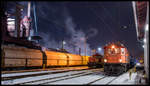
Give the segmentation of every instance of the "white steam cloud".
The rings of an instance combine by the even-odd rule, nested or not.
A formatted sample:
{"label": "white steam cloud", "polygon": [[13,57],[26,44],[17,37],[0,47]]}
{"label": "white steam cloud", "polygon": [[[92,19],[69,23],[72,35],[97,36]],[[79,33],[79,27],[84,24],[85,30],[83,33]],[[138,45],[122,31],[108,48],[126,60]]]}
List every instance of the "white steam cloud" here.
{"label": "white steam cloud", "polygon": [[[60,23],[61,20],[61,26],[62,26],[66,27],[63,29],[66,31],[66,35],[67,34],[71,37],[69,38],[64,38],[64,41],[67,43],[64,45],[64,49],[65,49],[69,52],[75,54],[79,54],[79,48],[80,50],[81,48],[81,52],[80,54],[82,55],[86,55],[90,56],[92,51],[91,52],[91,48],[90,48],[88,43],[87,42],[87,38],[90,38],[91,37],[97,34],[97,32],[94,28],[94,30],[90,29],[90,31],[87,31],[93,33],[88,37],[86,37],[85,33],[80,29],[81,30],[76,30],[75,27],[76,29],[76,24],[74,23],[72,18],[69,14],[67,8],[64,8],[63,15],[63,16],[64,17],[62,22],[61,19],[57,19],[57,22],[55,19],[55,22]],[[42,36],[45,48],[46,47],[58,49],[56,48],[62,48],[62,41],[59,42],[54,39],[53,37],[48,34],[40,32],[39,32],[40,34],[38,35]],[[40,10],[43,15],[45,15],[45,19],[46,17],[45,13],[46,14],[44,11]],[[86,50],[86,54],[85,52]]]}

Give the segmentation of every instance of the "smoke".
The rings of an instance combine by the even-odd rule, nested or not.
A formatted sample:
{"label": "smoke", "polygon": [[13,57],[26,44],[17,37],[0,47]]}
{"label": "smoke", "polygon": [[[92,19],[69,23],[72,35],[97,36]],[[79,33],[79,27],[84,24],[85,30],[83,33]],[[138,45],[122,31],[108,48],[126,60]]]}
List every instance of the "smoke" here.
{"label": "smoke", "polygon": [[[52,48],[56,48],[54,49],[61,48],[62,48],[62,40],[63,40],[67,43],[65,44],[64,45],[64,49],[65,49],[69,52],[75,54],[79,54],[79,49],[81,49],[81,55],[91,55],[91,50],[88,43],[87,42],[87,38],[88,38],[85,34],[85,33],[82,29],[78,30],[75,28],[77,27],[73,20],[73,19],[69,14],[68,9],[64,6],[60,7],[56,7],[55,10],[56,8],[59,12],[59,15],[61,16],[57,17],[56,19],[54,14],[58,14],[58,12],[55,12],[51,9],[48,10],[48,11],[53,14],[49,14],[53,16],[54,16],[51,22],[53,22],[57,25],[64,27],[65,34],[66,34],[70,37],[64,37],[64,39],[60,40],[57,39],[51,35],[47,33],[41,32],[39,32],[39,34],[43,39],[43,43],[42,43],[45,47]],[[41,9],[39,10],[42,15],[43,15],[42,17],[43,19],[47,19],[48,21],[48,15],[45,10],[49,8],[50,7],[46,7],[45,9],[40,5],[41,7],[38,8],[43,8],[43,10]],[[97,35],[96,30],[89,29],[91,30],[87,32],[91,32],[93,35],[88,36],[91,37],[95,35],[96,33]],[[57,28],[56,30],[58,30]],[[85,52],[86,50],[86,54]]]}
{"label": "smoke", "polygon": [[72,37],[68,40],[67,41],[68,44],[66,44],[65,49],[66,49],[72,52],[73,53],[78,54],[79,52],[79,47],[81,50],[81,55],[91,55],[91,50],[88,43],[87,44],[87,40],[88,36],[87,38],[85,34],[82,30],[83,29],[77,30],[75,29],[76,27],[75,23],[74,23],[72,18],[69,14],[66,8],[64,8],[64,12],[65,22],[64,20],[65,24],[67,33],[68,34]]}
{"label": "smoke", "polygon": [[54,40],[56,39],[52,39],[54,38],[49,35],[47,34],[49,33],[40,32],[39,34],[42,38],[42,45],[47,48],[52,48],[56,49],[62,47],[59,45],[62,45],[58,42]]}
{"label": "smoke", "polygon": [[88,38],[91,38],[97,35],[98,31],[96,28],[90,28],[86,34],[88,35]]}

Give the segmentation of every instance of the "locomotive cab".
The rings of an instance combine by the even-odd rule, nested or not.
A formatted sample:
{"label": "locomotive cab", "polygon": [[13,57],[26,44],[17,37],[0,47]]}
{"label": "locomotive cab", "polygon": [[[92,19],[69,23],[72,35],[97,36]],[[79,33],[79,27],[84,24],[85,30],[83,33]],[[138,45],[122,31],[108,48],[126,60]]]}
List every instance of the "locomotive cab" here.
{"label": "locomotive cab", "polygon": [[122,45],[124,44],[111,43],[113,44],[108,44],[108,45],[104,47],[104,72],[105,72],[109,74],[120,74],[127,71],[129,62],[129,57],[128,57],[129,55],[127,49]]}

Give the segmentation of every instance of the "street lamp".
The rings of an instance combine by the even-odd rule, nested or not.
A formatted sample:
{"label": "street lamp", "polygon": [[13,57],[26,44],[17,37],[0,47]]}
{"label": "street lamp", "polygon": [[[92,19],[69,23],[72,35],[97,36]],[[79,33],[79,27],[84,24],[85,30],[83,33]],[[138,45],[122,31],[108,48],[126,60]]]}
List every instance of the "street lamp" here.
{"label": "street lamp", "polygon": [[66,43],[63,39],[62,44],[62,49],[64,49],[64,46]]}
{"label": "street lamp", "polygon": [[144,44],[142,47],[144,48]]}
{"label": "street lamp", "polygon": [[99,47],[98,50],[99,52],[103,49]]}

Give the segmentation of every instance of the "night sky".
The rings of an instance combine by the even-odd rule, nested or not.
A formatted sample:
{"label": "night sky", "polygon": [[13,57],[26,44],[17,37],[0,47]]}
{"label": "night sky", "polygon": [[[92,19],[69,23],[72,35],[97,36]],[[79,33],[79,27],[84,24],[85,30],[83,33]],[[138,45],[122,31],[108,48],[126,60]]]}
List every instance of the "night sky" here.
{"label": "night sky", "polygon": [[[61,48],[61,44],[62,40],[66,41],[64,48],[73,53],[77,53],[78,49],[81,48],[83,53],[84,51],[84,41],[83,39],[87,38],[86,43],[87,51],[91,51],[93,49],[97,49],[98,47],[102,47],[109,42],[114,42],[119,41],[125,45],[129,51],[131,55],[136,56],[140,54],[143,50],[142,45],[137,40],[137,36],[134,21],[134,17],[133,13],[132,4],[130,1],[116,2],[103,2],[87,2],[89,1],[81,2],[47,2],[41,1],[43,2],[35,2],[36,6],[36,10],[38,31],[38,35],[42,36],[43,40],[40,41],[41,45],[51,48]],[[26,6],[27,6],[27,2],[19,2],[22,4]],[[24,9],[24,14],[22,15],[26,15],[26,9]],[[127,29],[122,27],[127,26]],[[86,53],[89,55],[92,53]]]}

